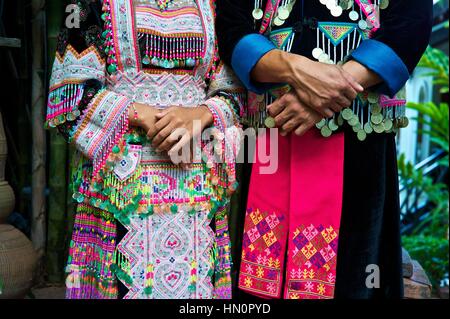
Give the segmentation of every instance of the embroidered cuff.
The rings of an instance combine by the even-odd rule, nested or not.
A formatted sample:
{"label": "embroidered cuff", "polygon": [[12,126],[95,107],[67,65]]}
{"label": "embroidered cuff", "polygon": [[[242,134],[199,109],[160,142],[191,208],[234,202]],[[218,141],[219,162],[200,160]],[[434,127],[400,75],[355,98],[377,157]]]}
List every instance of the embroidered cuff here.
{"label": "embroidered cuff", "polygon": [[223,97],[214,97],[207,100],[203,105],[206,105],[213,115],[214,121],[214,127],[218,128],[221,132],[225,133],[226,129],[236,125],[238,125],[239,121],[233,107],[231,102],[227,98]]}
{"label": "embroidered cuff", "polygon": [[409,73],[407,67],[397,54],[390,47],[379,41],[371,39],[362,42],[360,46],[351,54],[351,58],[365,66],[377,74],[383,79],[384,83],[375,88],[380,93],[393,97],[406,83],[409,78]]}
{"label": "embroidered cuff", "polygon": [[271,50],[276,49],[275,45],[262,35],[258,34],[250,34],[243,37],[234,48],[232,56],[232,66],[236,74],[247,88],[248,89],[258,94],[261,94],[270,89],[271,85],[267,84],[256,83],[251,80],[250,76],[253,69],[260,59]]}
{"label": "embroidered cuff", "polygon": [[72,140],[83,154],[92,160],[94,169],[93,176],[95,176],[105,164],[114,147],[122,138],[128,129],[128,111],[131,101],[126,97],[104,89],[95,96],[86,110],[77,126],[73,135]]}
{"label": "embroidered cuff", "polygon": [[83,82],[85,83],[71,84],[66,84],[51,88],[48,99],[45,127],[50,128],[60,127],[66,124],[64,129],[65,129],[75,124],[73,123],[78,119],[82,112],[88,105],[97,92],[101,90],[102,84],[97,80],[94,79]]}
{"label": "embroidered cuff", "polygon": [[67,84],[52,88],[51,87],[48,99],[45,126],[47,128],[54,128],[68,121],[73,121],[80,116],[80,112],[78,106],[84,94],[84,84]]}
{"label": "embroidered cuff", "polygon": [[[214,122],[214,130],[212,134],[218,142],[214,145],[210,143],[206,143],[203,147],[203,151],[206,158],[207,165],[215,176],[213,184],[222,186],[232,192],[237,188],[235,170],[236,159],[240,149],[241,133],[239,127],[239,120],[235,112],[231,101],[224,97],[215,97],[209,99],[204,103],[213,114]],[[221,166],[222,162],[226,166]]]}

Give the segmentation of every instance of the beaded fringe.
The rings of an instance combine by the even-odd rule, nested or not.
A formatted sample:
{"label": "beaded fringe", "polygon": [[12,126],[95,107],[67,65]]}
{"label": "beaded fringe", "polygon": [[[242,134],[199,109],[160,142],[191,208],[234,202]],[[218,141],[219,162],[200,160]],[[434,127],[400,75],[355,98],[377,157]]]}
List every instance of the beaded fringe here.
{"label": "beaded fringe", "polygon": [[84,85],[80,84],[68,84],[57,88],[51,91],[49,95],[47,113],[45,126],[53,128],[68,121],[73,121],[77,119],[80,115],[80,111],[78,110],[78,106],[83,96],[84,90]]}
{"label": "beaded fringe", "polygon": [[148,30],[139,30],[138,39],[145,45],[141,53],[143,66],[150,66],[150,65],[167,69],[182,68],[192,68],[201,63],[204,47],[204,39],[202,34],[185,34],[177,36],[164,35],[160,34],[152,33]]}
{"label": "beaded fringe", "polygon": [[66,269],[69,274],[66,281],[67,288],[66,297],[72,299],[112,299],[117,298],[117,283],[114,275],[111,271],[110,266],[113,262],[114,252],[116,241],[116,226],[113,215],[84,203],[77,205],[77,210],[69,253],[68,263]]}

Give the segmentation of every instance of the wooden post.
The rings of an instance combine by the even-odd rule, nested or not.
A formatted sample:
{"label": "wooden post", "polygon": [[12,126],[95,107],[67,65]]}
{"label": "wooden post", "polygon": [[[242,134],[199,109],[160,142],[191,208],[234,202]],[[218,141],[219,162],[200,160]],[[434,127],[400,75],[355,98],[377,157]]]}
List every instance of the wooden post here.
{"label": "wooden post", "polygon": [[42,258],[45,252],[46,236],[45,196],[46,178],[46,135],[43,127],[46,101],[45,92],[46,92],[43,77],[44,73],[45,13],[44,9],[45,5],[45,0],[32,0],[31,5],[32,13],[31,17],[32,47],[33,56],[32,61],[32,137],[33,141],[32,146],[32,209],[31,232],[31,239],[40,261],[40,267],[42,267]]}
{"label": "wooden post", "polygon": [[[68,159],[67,153],[68,149],[66,141],[54,130],[50,130],[50,143],[48,159],[49,165],[49,175],[48,182],[49,186],[48,209],[48,226],[46,263],[49,282],[63,282],[64,278],[64,266],[66,262],[66,222],[67,224],[66,216],[67,210],[66,203],[68,182],[66,173],[68,167],[67,163]],[[55,57],[57,36],[61,28],[64,10],[64,1],[58,0],[47,0],[48,50],[48,63],[50,72]]]}

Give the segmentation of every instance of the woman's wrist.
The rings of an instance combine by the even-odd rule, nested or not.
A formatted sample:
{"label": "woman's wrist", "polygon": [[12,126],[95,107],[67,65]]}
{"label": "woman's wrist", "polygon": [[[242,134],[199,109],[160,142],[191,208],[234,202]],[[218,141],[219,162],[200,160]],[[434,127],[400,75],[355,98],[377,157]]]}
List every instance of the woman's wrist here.
{"label": "woman's wrist", "polygon": [[148,106],[138,103],[134,103],[130,106],[129,111],[129,122],[131,126],[142,126],[147,111],[150,106]]}
{"label": "woman's wrist", "polygon": [[201,119],[202,125],[204,128],[212,126],[214,123],[214,118],[212,113],[209,108],[205,105],[201,105],[200,107],[202,110],[201,115]]}
{"label": "woman's wrist", "polygon": [[136,104],[134,103],[132,103],[129,108],[129,117],[128,115],[129,120],[129,124],[132,126],[138,126],[139,114],[138,110],[137,112]]}

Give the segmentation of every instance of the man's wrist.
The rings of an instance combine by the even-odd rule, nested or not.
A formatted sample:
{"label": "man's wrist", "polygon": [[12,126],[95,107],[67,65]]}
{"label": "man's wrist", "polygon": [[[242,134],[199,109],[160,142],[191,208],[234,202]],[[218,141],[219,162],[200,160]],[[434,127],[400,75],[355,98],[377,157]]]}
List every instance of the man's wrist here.
{"label": "man's wrist", "polygon": [[355,80],[365,88],[371,87],[381,82],[382,81],[380,77],[372,71],[367,68],[363,65],[356,61],[352,60],[343,65],[344,71],[348,72]]}
{"label": "man's wrist", "polygon": [[296,85],[298,81],[298,71],[301,70],[306,61],[305,62],[306,58],[300,55],[295,55],[291,53],[283,52],[282,56],[281,54],[282,64],[285,66],[280,74],[282,78],[282,83],[286,83],[292,86]]}

